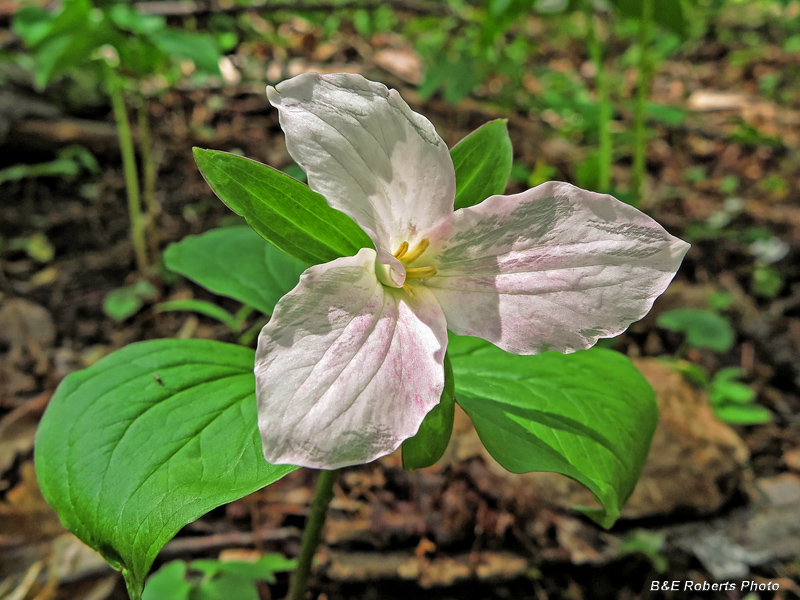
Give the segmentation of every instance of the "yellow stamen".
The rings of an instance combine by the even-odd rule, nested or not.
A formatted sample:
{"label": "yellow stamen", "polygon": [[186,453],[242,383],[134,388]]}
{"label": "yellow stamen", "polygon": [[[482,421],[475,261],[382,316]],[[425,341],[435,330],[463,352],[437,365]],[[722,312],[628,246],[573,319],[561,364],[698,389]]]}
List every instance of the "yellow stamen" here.
{"label": "yellow stamen", "polygon": [[399,260],[403,258],[406,254],[408,250],[409,246],[408,242],[404,241],[400,246],[396,252],[394,253],[394,257]]}
{"label": "yellow stamen", "polygon": [[[426,251],[430,243],[427,238],[423,238],[410,253],[403,252],[401,262],[406,266],[412,263]],[[394,255],[400,260],[401,257]],[[407,246],[406,242],[402,243]],[[402,250],[403,245],[401,245]]]}
{"label": "yellow stamen", "polygon": [[436,275],[437,271],[436,267],[432,266],[426,266],[424,267],[410,268],[406,269],[406,279],[414,279],[425,278],[430,277]]}
{"label": "yellow stamen", "polygon": [[413,289],[409,283],[404,283],[402,287],[411,297],[414,297],[415,293],[414,295]]}

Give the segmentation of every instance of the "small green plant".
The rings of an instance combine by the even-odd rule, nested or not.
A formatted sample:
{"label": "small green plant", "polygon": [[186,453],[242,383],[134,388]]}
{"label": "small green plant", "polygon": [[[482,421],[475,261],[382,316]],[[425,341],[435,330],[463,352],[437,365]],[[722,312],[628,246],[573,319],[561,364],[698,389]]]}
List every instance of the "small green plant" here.
{"label": "small green plant", "polygon": [[751,272],[750,289],[755,295],[767,298],[774,298],[780,293],[785,284],[784,277],[774,264],[783,259],[789,252],[788,244],[764,231],[765,235],[757,235],[751,242],[748,247],[749,252],[755,259]]}
{"label": "small green plant", "polygon": [[78,145],[71,145],[60,150],[55,160],[33,164],[17,164],[0,170],[0,184],[12,181],[45,177],[59,177],[71,179],[83,172],[98,174],[100,169],[96,159],[86,148]]}
{"label": "small green plant", "polygon": [[241,561],[226,561],[203,559],[189,562],[173,561],[161,567],[149,580],[142,596],[142,600],[259,600],[260,596],[255,584],[259,582],[276,583],[275,573],[291,571],[295,568],[296,561],[289,560],[278,554],[268,554],[253,562]]}
{"label": "small green plant", "polygon": [[714,310],[687,308],[676,308],[661,314],[657,320],[658,325],[667,329],[685,334],[685,341],[688,346],[695,348],[707,348],[717,352],[726,352],[732,348],[735,338],[734,332],[728,319]]}
{"label": "small green plant", "polygon": [[52,243],[43,232],[38,232],[31,235],[12,238],[6,242],[4,250],[13,251],[22,251],[30,258],[39,263],[48,263],[53,260],[55,253],[55,249]]}
{"label": "small green plant", "polygon": [[622,556],[639,554],[645,556],[650,562],[655,570],[659,573],[664,573],[669,569],[669,564],[662,552],[666,539],[666,534],[663,532],[654,532],[643,530],[635,530],[624,539],[617,552],[618,556]]}
{"label": "small green plant", "polygon": [[[25,6],[15,13],[13,27],[30,49],[34,60],[34,74],[37,87],[43,88],[56,77],[79,71],[83,74],[90,72],[102,83],[111,103],[117,127],[125,177],[132,240],[140,277],[147,278],[157,250],[157,233],[156,220],[159,210],[155,196],[156,167],[151,147],[148,110],[141,91],[141,83],[147,76],[163,74],[176,78],[178,59],[191,60],[196,68],[210,74],[218,74],[219,50],[215,39],[211,36],[181,31],[167,27],[164,17],[140,14],[131,4],[109,0],[69,0],[54,12],[35,6]],[[143,194],[137,173],[134,143],[126,105],[126,97],[136,106],[142,163]],[[147,212],[143,213],[141,199],[143,195]]]}
{"label": "small green plant", "polygon": [[685,360],[671,360],[672,367],[693,384],[707,391],[711,410],[719,420],[732,424],[741,425],[750,425],[768,423],[771,419],[771,414],[769,410],[755,403],[756,393],[751,387],[739,381],[743,375],[742,369],[735,367],[726,367],[719,370],[711,378],[705,369],[699,365]]}
{"label": "small green plant", "polygon": [[771,421],[771,413],[766,408],[755,404],[756,394],[754,390],[740,381],[743,375],[742,369],[734,367],[727,367],[716,372],[708,387],[711,406],[714,413],[720,420],[733,424],[743,425],[762,424]]}
{"label": "small green plant", "polygon": [[124,321],[138,312],[147,303],[156,299],[158,295],[157,289],[148,280],[139,280],[132,284],[115,289],[108,293],[104,299],[103,306],[103,310],[106,315],[117,321]]}

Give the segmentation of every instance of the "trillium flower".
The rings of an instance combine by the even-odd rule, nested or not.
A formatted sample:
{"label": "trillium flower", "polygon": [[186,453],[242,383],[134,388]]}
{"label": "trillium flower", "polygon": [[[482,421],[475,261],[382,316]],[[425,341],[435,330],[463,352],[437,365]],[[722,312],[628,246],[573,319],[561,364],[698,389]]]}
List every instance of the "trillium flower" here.
{"label": "trillium flower", "polygon": [[330,206],[347,214],[368,234],[376,247],[306,269],[297,286],[278,302],[270,321],[260,333],[255,365],[259,422],[267,462],[328,469],[368,462],[389,453],[417,432],[426,414],[439,402],[443,389],[447,332],[480,337],[511,353],[534,354],[549,350],[571,352],[592,346],[599,338],[615,336],[644,316],[672,279],[690,245],[672,236],[648,216],[608,195],[596,194],[565,183],[550,182],[513,196],[494,195],[477,205],[453,211],[457,180],[448,147],[427,119],[411,110],[395,90],[352,74],[303,74],[266,89],[269,100],[279,111],[288,151],[308,176],[308,186],[323,195]]}

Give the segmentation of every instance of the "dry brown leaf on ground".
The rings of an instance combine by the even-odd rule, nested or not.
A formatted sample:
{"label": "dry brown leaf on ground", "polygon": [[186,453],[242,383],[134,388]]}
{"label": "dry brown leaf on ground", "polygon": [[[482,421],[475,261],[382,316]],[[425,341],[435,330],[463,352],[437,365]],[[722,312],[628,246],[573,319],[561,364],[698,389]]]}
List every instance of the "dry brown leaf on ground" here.
{"label": "dry brown leaf on ground", "polygon": [[39,421],[52,394],[44,393],[28,401],[4,416],[0,421],[0,473],[6,471],[12,464],[18,454],[30,452],[33,448],[34,438]]}
{"label": "dry brown leaf on ground", "polygon": [[380,553],[331,551],[326,553],[327,566],[325,574],[333,580],[345,582],[359,582],[386,579],[402,579],[415,581],[423,588],[446,586],[469,580],[492,581],[512,580],[524,574],[529,568],[528,560],[522,557],[509,552],[479,552],[431,559],[404,552]]}

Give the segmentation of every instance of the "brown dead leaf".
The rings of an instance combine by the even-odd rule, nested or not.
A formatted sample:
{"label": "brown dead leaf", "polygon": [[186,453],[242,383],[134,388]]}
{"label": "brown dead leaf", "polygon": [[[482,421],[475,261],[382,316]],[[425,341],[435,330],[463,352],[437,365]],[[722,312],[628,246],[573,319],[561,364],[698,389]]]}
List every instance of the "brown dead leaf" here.
{"label": "brown dead leaf", "polygon": [[798,448],[785,452],[783,459],[786,465],[791,469],[795,471],[800,471],[800,448]]}
{"label": "brown dead leaf", "polygon": [[46,502],[37,483],[33,462],[25,462],[21,468],[21,482],[6,495],[6,502],[0,503],[0,546],[21,544],[33,541],[49,540],[59,535],[65,531],[53,509]]}
{"label": "brown dead leaf", "polygon": [[42,349],[48,349],[53,345],[56,335],[56,329],[49,311],[42,306],[21,298],[12,298],[3,302],[0,308],[0,340],[4,341],[13,347],[17,346],[24,347],[36,344]]}
{"label": "brown dead leaf", "polygon": [[336,581],[371,581],[383,579],[395,579],[416,580],[421,587],[427,588],[452,585],[460,581],[477,580],[495,581],[512,580],[524,574],[528,568],[528,561],[523,557],[507,552],[483,552],[430,559],[403,552],[383,553],[362,553],[330,552],[328,557],[327,576]]}
{"label": "brown dead leaf", "polygon": [[4,471],[11,466],[17,454],[29,452],[33,448],[34,438],[39,421],[52,394],[44,393],[28,401],[4,416],[0,422],[0,472]]}
{"label": "brown dead leaf", "polygon": [[386,48],[379,50],[373,55],[373,59],[376,64],[390,73],[411,84],[418,85],[422,82],[423,76],[423,65],[422,60],[418,53],[410,46],[405,46],[398,48]]}

